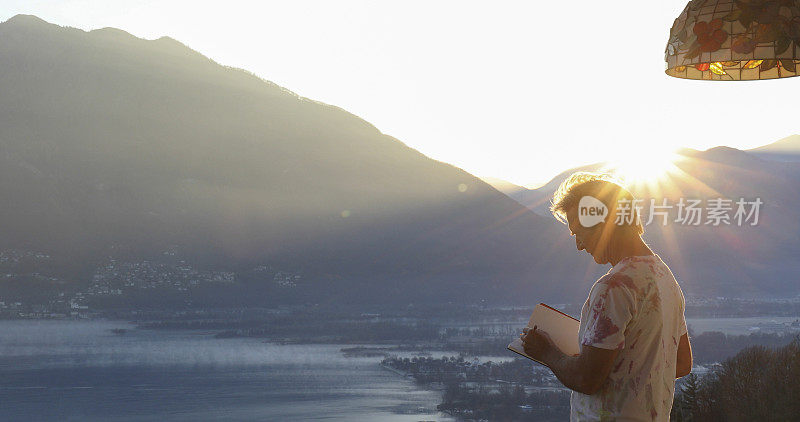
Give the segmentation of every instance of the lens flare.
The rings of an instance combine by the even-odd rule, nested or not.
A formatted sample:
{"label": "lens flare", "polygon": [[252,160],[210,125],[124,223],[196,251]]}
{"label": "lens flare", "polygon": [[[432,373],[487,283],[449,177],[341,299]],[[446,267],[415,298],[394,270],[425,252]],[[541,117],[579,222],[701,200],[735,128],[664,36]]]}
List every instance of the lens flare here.
{"label": "lens flare", "polygon": [[675,162],[681,157],[673,151],[663,151],[655,153],[649,152],[645,154],[640,153],[634,154],[628,157],[622,157],[613,161],[609,162],[603,171],[608,172],[613,174],[627,184],[632,185],[649,184],[656,183],[665,178],[676,170]]}

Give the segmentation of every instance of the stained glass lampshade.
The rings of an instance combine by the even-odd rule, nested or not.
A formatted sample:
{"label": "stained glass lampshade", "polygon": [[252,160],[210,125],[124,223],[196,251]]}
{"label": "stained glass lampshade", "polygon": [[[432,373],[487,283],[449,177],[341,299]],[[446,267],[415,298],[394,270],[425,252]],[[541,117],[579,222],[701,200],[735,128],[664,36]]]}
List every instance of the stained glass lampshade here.
{"label": "stained glass lampshade", "polygon": [[782,78],[797,76],[800,65],[800,0],[691,0],[672,25],[665,55],[667,74],[679,78],[708,80],[752,80]]}

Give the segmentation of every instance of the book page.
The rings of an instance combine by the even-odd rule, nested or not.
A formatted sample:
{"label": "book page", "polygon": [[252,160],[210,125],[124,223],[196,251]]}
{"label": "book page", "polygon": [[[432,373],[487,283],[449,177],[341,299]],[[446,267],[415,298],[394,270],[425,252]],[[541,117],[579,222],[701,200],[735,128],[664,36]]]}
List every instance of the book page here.
{"label": "book page", "polygon": [[[576,355],[580,353],[580,349],[578,339],[578,335],[580,322],[576,319],[560,312],[540,302],[534,309],[527,326],[529,329],[533,329],[534,326],[548,334],[555,345],[563,352],[568,355]],[[508,345],[508,349],[538,362],[538,360],[532,358],[525,353],[521,339],[517,338]]]}

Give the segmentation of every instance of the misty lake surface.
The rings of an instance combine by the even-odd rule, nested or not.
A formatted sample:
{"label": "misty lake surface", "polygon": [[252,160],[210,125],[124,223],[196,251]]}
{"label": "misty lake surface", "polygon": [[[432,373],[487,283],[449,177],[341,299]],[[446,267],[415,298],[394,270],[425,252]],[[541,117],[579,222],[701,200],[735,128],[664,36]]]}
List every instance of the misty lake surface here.
{"label": "misty lake surface", "polygon": [[695,335],[705,332],[712,331],[718,331],[730,335],[743,335],[762,332],[768,333],[773,332],[800,332],[800,327],[794,327],[790,325],[796,321],[800,321],[800,316],[787,317],[777,316],[763,316],[759,317],[741,317],[719,318],[686,318],[688,326],[690,327]]}
{"label": "misty lake surface", "polygon": [[[439,392],[420,389],[409,380],[380,367],[380,358],[370,357],[345,358],[340,351],[341,345],[282,345],[267,343],[262,339],[214,339],[211,333],[139,330],[122,321],[88,321],[0,320],[0,420],[75,421],[117,421],[276,420],[387,421],[454,420],[434,410],[442,397]],[[128,329],[124,334],[115,334],[111,329]]]}
{"label": "misty lake surface", "polygon": [[[722,332],[729,335],[745,335],[755,333],[785,333],[800,332],[800,316],[759,316],[757,317],[733,317],[711,318],[686,318],[687,323],[695,336],[704,332],[715,331]],[[512,337],[527,324],[528,318],[513,320],[493,320],[478,322],[463,322],[446,324],[447,327],[458,328],[480,328],[492,333],[503,333]],[[798,320],[798,325],[791,325]]]}

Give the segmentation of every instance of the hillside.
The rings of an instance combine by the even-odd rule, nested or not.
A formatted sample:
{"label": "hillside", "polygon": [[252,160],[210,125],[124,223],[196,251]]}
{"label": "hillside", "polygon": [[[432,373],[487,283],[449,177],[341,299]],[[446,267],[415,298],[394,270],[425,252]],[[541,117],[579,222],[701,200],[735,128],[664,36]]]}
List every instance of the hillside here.
{"label": "hillside", "polygon": [[[0,252],[52,256],[45,266],[1,267],[9,276],[0,283],[0,297],[39,296],[50,290],[87,285],[106,276],[96,270],[113,259],[125,268],[156,267],[169,256],[177,272],[190,266],[214,279],[222,272],[232,273],[234,282],[205,290],[205,298],[222,304],[326,303],[532,303],[540,301],[580,303],[594,279],[607,270],[576,251],[567,230],[546,213],[548,197],[570,170],[538,189],[522,190],[512,199],[460,168],[430,159],[341,108],[313,101],[239,69],[227,68],[167,37],[146,41],[114,28],[86,31],[54,25],[22,14],[0,24],[0,192],[7,200],[0,210]],[[704,151],[684,150],[680,168],[683,175],[662,181],[659,191],[635,190],[641,198],[715,197],[764,199],[758,227],[649,227],[645,238],[666,258],[689,296],[783,297],[800,293],[796,275],[799,270],[798,164],[764,160],[755,153],[722,147]],[[281,285],[277,270],[301,276]],[[161,295],[164,303],[202,301]],[[154,295],[145,289],[137,303],[150,303]]]}
{"label": "hillside", "polygon": [[792,135],[787,137],[766,145],[748,150],[748,152],[765,159],[777,161],[792,162],[800,162],[800,135]]}
{"label": "hillside", "polygon": [[80,280],[97,261],[109,255],[143,259],[172,249],[199,266],[240,270],[267,264],[305,273],[307,293],[351,300],[443,300],[442,294],[472,300],[495,295],[485,291],[490,284],[508,297],[538,264],[547,243],[536,240],[554,226],[460,168],[430,159],[340,108],[304,98],[242,70],[224,67],[168,37],[145,41],[113,27],[87,32],[55,25],[22,14],[0,24],[0,128],[0,196],[9,199],[0,212],[4,235],[0,247],[46,251],[68,264],[72,279]]}

